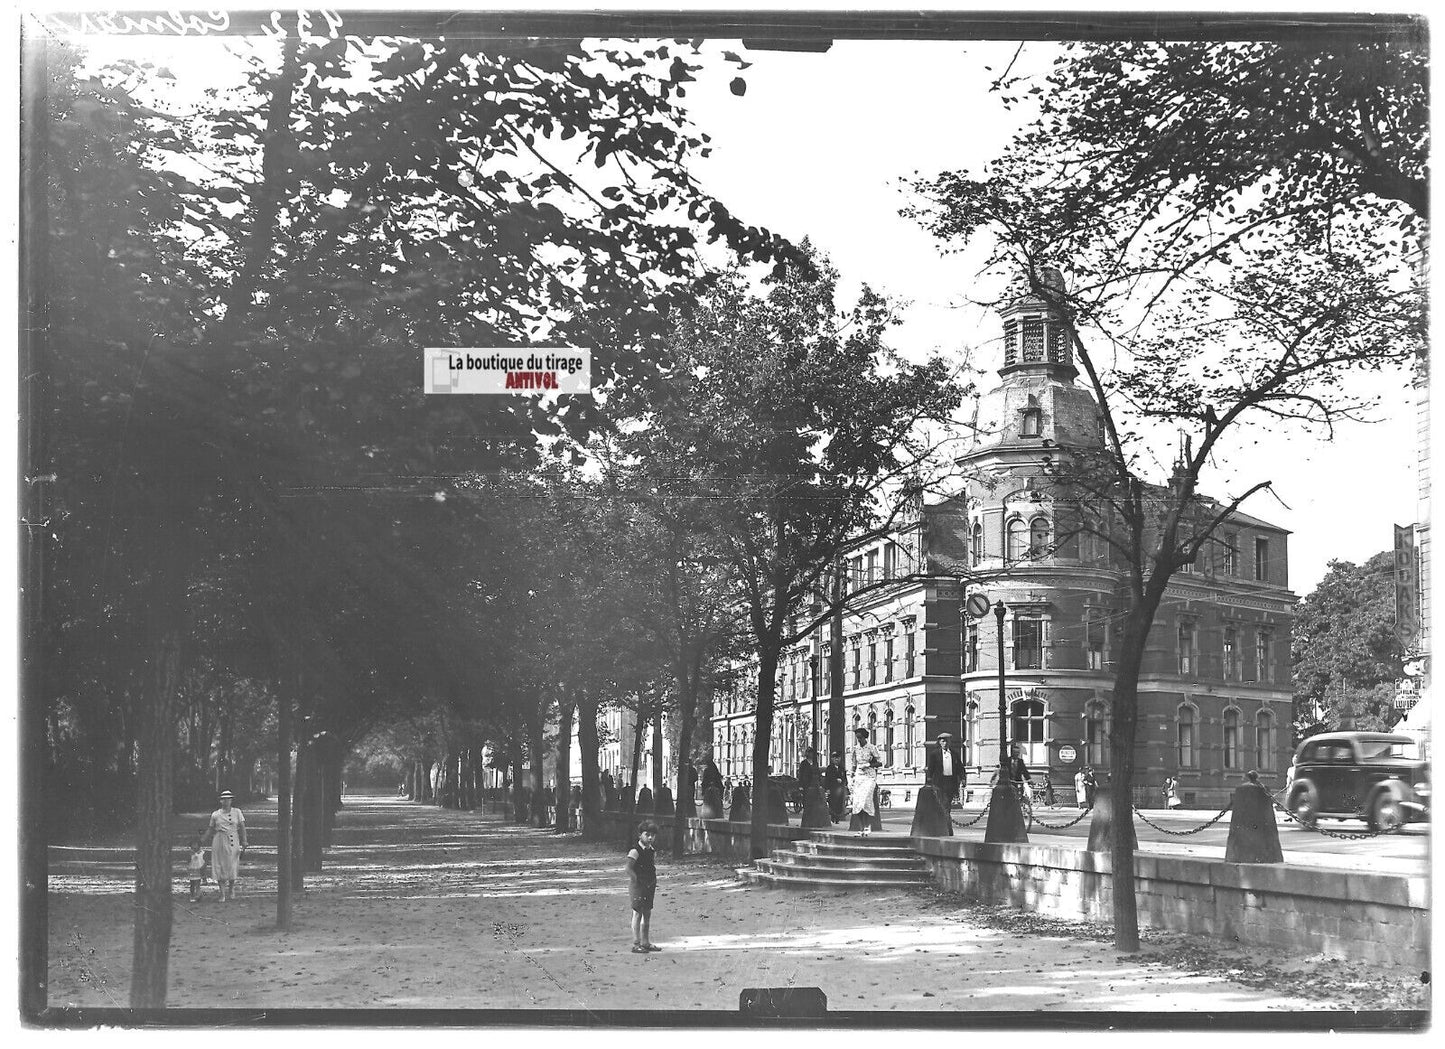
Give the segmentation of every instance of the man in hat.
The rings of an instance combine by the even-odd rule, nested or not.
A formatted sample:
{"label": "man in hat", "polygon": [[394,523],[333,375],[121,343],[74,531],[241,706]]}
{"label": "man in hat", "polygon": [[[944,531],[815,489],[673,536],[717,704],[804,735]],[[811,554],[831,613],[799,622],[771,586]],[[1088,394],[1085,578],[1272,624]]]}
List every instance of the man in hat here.
{"label": "man in hat", "polygon": [[949,732],[943,731],[938,734],[936,748],[929,748],[925,768],[925,784],[936,788],[941,794],[946,810],[951,810],[961,788],[967,780],[960,751]]}

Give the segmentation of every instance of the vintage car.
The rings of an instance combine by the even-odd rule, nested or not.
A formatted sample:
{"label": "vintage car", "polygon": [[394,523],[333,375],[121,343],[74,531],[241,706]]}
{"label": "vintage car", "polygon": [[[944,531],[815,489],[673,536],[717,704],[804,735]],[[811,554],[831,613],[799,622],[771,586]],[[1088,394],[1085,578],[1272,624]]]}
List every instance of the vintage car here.
{"label": "vintage car", "polygon": [[1381,732],[1336,732],[1313,736],[1302,742],[1296,752],[1292,782],[1288,794],[1288,808],[1301,823],[1311,828],[1320,817],[1345,819],[1362,818],[1376,831],[1393,830],[1412,820],[1428,818],[1430,801],[1429,765],[1420,755],[1418,743],[1408,736]]}

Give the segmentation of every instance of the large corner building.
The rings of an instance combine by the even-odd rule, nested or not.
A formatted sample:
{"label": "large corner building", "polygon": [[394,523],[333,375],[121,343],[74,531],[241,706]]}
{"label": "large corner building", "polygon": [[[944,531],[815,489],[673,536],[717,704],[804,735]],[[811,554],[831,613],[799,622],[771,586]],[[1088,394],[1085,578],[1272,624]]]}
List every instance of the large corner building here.
{"label": "large corner building", "polygon": [[[1077,505],[1056,500],[1059,461],[1103,445],[1101,414],[1092,394],[1078,383],[1066,321],[1038,299],[1024,294],[1002,309],[1003,357],[999,385],[981,399],[977,440],[958,461],[961,490],[952,500],[922,507],[894,540],[879,540],[850,551],[845,570],[854,584],[899,579],[850,608],[842,626],[846,728],[865,727],[885,756],[880,782],[896,804],[909,805],[922,785],[926,745],[945,729],[963,741],[971,786],[985,785],[996,770],[999,747],[998,637],[994,613],[973,621],[963,614],[963,575],[992,581],[968,586],[1005,605],[1003,648],[1008,737],[1022,745],[1036,782],[1046,773],[1056,789],[1072,800],[1072,775],[1086,762],[1107,773],[1113,672],[1125,602],[1122,566],[1104,537],[1080,526]],[[1139,682],[1135,803],[1153,807],[1165,776],[1176,775],[1186,806],[1221,807],[1251,769],[1270,790],[1283,786],[1291,747],[1290,629],[1294,596],[1288,588],[1288,533],[1237,511],[1227,519],[1193,565],[1176,575],[1156,616]],[[791,775],[810,742],[826,758],[830,632],[826,625],[784,657],[779,669],[772,772]],[[750,775],[755,669],[739,666],[731,689],[714,698],[713,754],[724,774],[738,781]],[[1111,518],[1099,507],[1095,522]]]}

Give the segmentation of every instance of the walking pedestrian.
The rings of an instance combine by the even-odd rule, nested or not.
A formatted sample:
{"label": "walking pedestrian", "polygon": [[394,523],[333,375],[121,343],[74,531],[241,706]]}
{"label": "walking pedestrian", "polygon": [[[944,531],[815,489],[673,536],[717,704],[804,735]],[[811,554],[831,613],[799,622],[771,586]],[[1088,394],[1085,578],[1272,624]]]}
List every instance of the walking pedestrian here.
{"label": "walking pedestrian", "polygon": [[220,807],[212,813],[207,833],[211,837],[212,871],[220,889],[222,903],[233,899],[235,883],[239,874],[239,862],[247,846],[247,840],[244,816],[240,810],[233,808],[233,793],[226,789],[219,797]]}
{"label": "walking pedestrian", "polygon": [[819,773],[816,749],[812,747],[807,747],[803,757],[798,764],[796,778],[801,792],[806,793],[807,789],[817,780]]}
{"label": "walking pedestrian", "polygon": [[855,730],[855,745],[852,749],[853,780],[850,803],[850,830],[859,830],[865,836],[872,830],[881,830],[877,793],[877,770],[883,764],[877,747],[868,741],[868,730],[861,727]]}
{"label": "walking pedestrian", "polygon": [[639,824],[637,841],[628,854],[626,867],[629,878],[629,893],[632,913],[631,924],[633,939],[632,953],[640,954],[662,950],[650,941],[650,919],[654,904],[657,880],[655,866],[655,843],[657,836],[657,827],[652,821],[645,821]]}
{"label": "walking pedestrian", "polygon": [[193,844],[188,863],[188,872],[190,895],[190,902],[195,903],[200,901],[202,887],[205,877],[205,837],[203,832]]}
{"label": "walking pedestrian", "polygon": [[1082,766],[1074,776],[1074,785],[1076,796],[1076,802],[1079,810],[1087,810],[1086,798],[1085,775],[1084,770]]}
{"label": "walking pedestrian", "polygon": [[1179,808],[1182,804],[1178,794],[1178,781],[1172,774],[1165,779],[1162,792],[1167,806],[1170,810]]}
{"label": "walking pedestrian", "polygon": [[925,763],[925,784],[936,788],[939,792],[946,811],[951,811],[965,777],[961,754],[948,731],[938,733],[936,750],[930,748]]}
{"label": "walking pedestrian", "polygon": [[1011,754],[1008,764],[1009,778],[1015,784],[1021,798],[1027,798],[1029,802],[1033,800],[1033,786],[1029,769],[1022,755],[1021,744],[1015,743],[1011,747]]}
{"label": "walking pedestrian", "polygon": [[1091,809],[1094,805],[1097,786],[1095,773],[1091,765],[1086,765],[1084,771],[1084,785],[1086,806]]}

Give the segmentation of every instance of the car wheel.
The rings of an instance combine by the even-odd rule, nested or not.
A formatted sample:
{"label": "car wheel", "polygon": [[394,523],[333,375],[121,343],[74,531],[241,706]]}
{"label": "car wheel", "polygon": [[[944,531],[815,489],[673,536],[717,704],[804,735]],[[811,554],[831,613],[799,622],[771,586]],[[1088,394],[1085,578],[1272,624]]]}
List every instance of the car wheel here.
{"label": "car wheel", "polygon": [[1405,823],[1405,812],[1398,799],[1387,791],[1382,791],[1373,801],[1370,807],[1369,822],[1372,829],[1382,833],[1396,830]]}
{"label": "car wheel", "polygon": [[1314,829],[1316,825],[1318,816],[1318,800],[1314,788],[1308,784],[1301,784],[1296,786],[1291,795],[1289,808],[1292,814],[1301,825],[1308,829]]}

